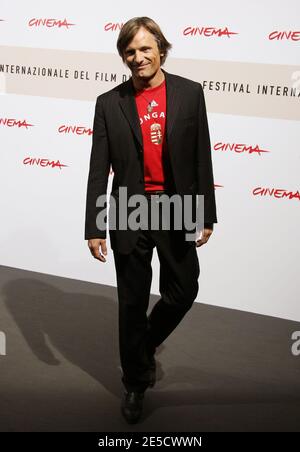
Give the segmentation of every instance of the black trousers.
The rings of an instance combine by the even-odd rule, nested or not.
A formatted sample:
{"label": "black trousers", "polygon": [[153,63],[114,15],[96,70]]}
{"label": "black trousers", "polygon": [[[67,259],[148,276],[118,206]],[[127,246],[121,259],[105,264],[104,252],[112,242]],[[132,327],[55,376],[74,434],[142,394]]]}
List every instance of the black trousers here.
{"label": "black trousers", "polygon": [[[123,372],[122,381],[127,391],[145,391],[149,384],[150,356],[154,354],[156,348],[168,337],[191,307],[198,293],[198,279],[200,271],[195,241],[186,242],[182,231],[158,230],[146,230],[141,232],[135,248],[130,254],[121,254],[114,250],[119,306],[119,345],[121,365]],[[160,265],[159,289],[161,297],[154,306],[148,318],[147,315],[152,277],[151,261],[154,247],[156,247]]]}

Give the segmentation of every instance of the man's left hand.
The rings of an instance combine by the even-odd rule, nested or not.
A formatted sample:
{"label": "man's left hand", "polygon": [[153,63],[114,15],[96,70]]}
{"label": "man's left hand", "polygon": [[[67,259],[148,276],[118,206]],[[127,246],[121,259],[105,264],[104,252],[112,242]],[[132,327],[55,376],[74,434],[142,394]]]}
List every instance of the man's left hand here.
{"label": "man's left hand", "polygon": [[204,244],[206,244],[213,232],[213,226],[205,227],[204,228],[201,232],[201,238],[196,240],[196,247],[199,247],[203,245]]}

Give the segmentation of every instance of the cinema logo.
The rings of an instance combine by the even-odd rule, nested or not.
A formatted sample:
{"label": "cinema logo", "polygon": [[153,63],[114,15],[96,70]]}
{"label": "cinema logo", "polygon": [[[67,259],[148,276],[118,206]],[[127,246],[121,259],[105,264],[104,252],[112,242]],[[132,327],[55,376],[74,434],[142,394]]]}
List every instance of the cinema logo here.
{"label": "cinema logo", "polygon": [[28,129],[28,128],[33,126],[33,124],[27,123],[28,122],[24,119],[25,120],[19,120],[12,118],[0,118],[0,125],[6,126],[7,127],[11,127],[24,128]]}
{"label": "cinema logo", "polygon": [[58,129],[58,133],[63,134],[68,134],[83,135],[87,135],[89,136],[93,134],[93,130],[92,129],[81,126],[73,126],[61,125]]}
{"label": "cinema logo", "polygon": [[104,31],[117,31],[121,30],[122,26],[123,28],[123,23],[112,23],[110,22],[104,25]]}
{"label": "cinema logo", "polygon": [[295,191],[295,192],[284,189],[272,188],[268,188],[258,187],[253,190],[253,195],[256,196],[262,196],[260,197],[266,196],[273,197],[279,199],[285,198],[290,200],[294,199],[298,199],[300,202],[300,193],[299,191]]}
{"label": "cinema logo", "polygon": [[66,18],[62,20],[58,19],[50,18],[43,18],[39,19],[35,18],[31,18],[28,23],[29,27],[40,27],[55,28],[53,27],[60,28],[65,28],[69,29],[70,26],[74,26],[76,24],[70,23],[68,22]]}
{"label": "cinema logo", "polygon": [[248,145],[241,143],[227,143],[219,142],[214,145],[214,150],[224,152],[228,151],[239,154],[243,153],[254,154],[262,155],[263,153],[267,153],[271,151],[261,149],[258,144],[254,146]]}
{"label": "cinema logo", "polygon": [[61,168],[66,167],[69,165],[62,164],[59,160],[52,160],[44,158],[37,158],[27,157],[23,159],[23,164],[26,165],[32,166],[47,167],[63,169]]}
{"label": "cinema logo", "polygon": [[211,27],[194,27],[188,26],[190,27],[186,27],[183,31],[183,35],[186,36],[194,36],[215,37],[222,37],[227,36],[225,37],[229,38],[233,35],[236,35],[240,33],[229,31],[228,27],[221,28]]}
{"label": "cinema logo", "polygon": [[271,40],[275,40],[280,41],[284,40],[293,41],[300,41],[300,31],[273,31],[268,35],[268,39]]}

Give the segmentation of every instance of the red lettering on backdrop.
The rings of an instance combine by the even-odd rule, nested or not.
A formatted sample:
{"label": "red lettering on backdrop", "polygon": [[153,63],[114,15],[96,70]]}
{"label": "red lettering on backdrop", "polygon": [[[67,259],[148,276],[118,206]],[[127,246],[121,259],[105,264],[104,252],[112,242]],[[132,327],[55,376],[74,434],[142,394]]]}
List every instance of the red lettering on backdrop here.
{"label": "red lettering on backdrop", "polygon": [[190,36],[202,35],[206,37],[217,36],[219,37],[226,36],[229,38],[233,35],[238,34],[237,32],[230,32],[227,27],[222,28],[224,29],[213,27],[186,27],[183,31],[183,36],[192,35]]}
{"label": "red lettering on backdrop", "polygon": [[299,41],[300,39],[300,31],[273,31],[268,35],[269,40],[281,40],[285,39],[286,40]]}
{"label": "red lettering on backdrop", "polygon": [[273,189],[267,188],[258,187],[253,190],[253,195],[256,196],[258,195],[263,196],[272,196],[276,198],[280,198],[297,199],[300,201],[300,192],[298,191],[293,192],[285,189],[281,189],[271,188]]}
{"label": "red lettering on backdrop", "polygon": [[63,20],[59,20],[51,18],[47,18],[41,19],[33,18],[29,20],[28,25],[32,27],[33,26],[39,27],[40,26],[44,26],[52,28],[53,27],[57,27],[59,28],[64,27],[69,28],[69,26],[73,26],[76,25],[72,23],[68,23],[66,18]]}
{"label": "red lettering on backdrop", "polygon": [[19,128],[24,127],[27,129],[29,128],[27,127],[32,127],[33,125],[26,122],[26,120],[17,120],[13,118],[0,118],[0,125],[3,125],[9,127],[13,127],[17,126]]}
{"label": "red lettering on backdrop", "polygon": [[24,157],[23,164],[26,165],[32,165],[44,167],[50,166],[50,167],[54,168],[58,167],[58,168],[62,169],[62,167],[67,167],[68,165],[63,164],[58,160],[56,161],[43,158],[36,158],[26,157],[25,159]]}
{"label": "red lettering on backdrop", "polygon": [[108,23],[104,26],[104,30],[107,31],[114,31],[119,30],[123,27],[123,23],[119,24],[121,23]]}
{"label": "red lettering on backdrop", "polygon": [[233,151],[236,153],[246,153],[248,152],[249,154],[256,153],[260,155],[262,154],[260,153],[266,153],[271,151],[260,149],[258,144],[255,147],[251,146],[252,145],[248,146],[246,144],[242,143],[227,143],[219,142],[214,145],[214,150],[226,151],[228,150]]}
{"label": "red lettering on backdrop", "polygon": [[93,130],[89,128],[86,128],[82,126],[69,126],[63,125],[59,127],[58,132],[60,133],[64,133],[68,134],[71,133],[79,135],[87,135],[89,136],[93,134]]}

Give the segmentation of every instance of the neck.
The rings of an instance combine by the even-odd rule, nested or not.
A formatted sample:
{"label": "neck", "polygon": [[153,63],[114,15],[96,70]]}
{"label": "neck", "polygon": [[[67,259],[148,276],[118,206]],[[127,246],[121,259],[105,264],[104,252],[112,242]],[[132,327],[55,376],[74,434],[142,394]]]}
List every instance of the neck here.
{"label": "neck", "polygon": [[132,76],[132,80],[135,90],[139,91],[142,90],[154,88],[159,85],[164,81],[165,77],[164,73],[163,72],[160,67],[158,71],[152,78],[148,79],[142,79]]}

